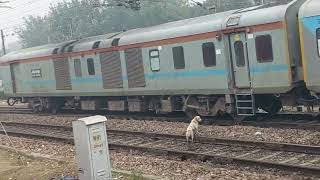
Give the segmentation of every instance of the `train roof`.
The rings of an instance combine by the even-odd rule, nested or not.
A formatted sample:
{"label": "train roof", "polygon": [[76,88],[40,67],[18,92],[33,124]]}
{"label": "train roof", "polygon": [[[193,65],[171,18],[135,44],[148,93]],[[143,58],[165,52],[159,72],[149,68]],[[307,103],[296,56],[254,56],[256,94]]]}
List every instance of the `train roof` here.
{"label": "train roof", "polygon": [[[235,10],[204,16],[189,19],[167,23],[151,27],[144,28],[131,30],[125,33],[121,34],[120,41],[119,45],[124,45],[140,43],[173,38],[193,35],[216,31],[241,27],[245,27],[255,25],[271,23],[275,22],[284,21],[286,12],[289,7],[296,2],[301,0],[295,0],[290,3],[273,3],[241,9]],[[229,20],[233,19],[237,20],[236,25],[228,26]]]}
{"label": "train roof", "polygon": [[[246,27],[255,25],[266,24],[276,22],[283,21],[285,17],[286,10],[288,6],[286,5],[277,5],[279,6],[274,6],[270,7],[266,6],[259,6],[253,7],[246,9],[239,10],[232,14],[232,15],[225,19],[225,23],[223,25],[225,29],[239,27]],[[233,22],[238,24],[234,26],[233,26],[228,23],[234,23],[229,20],[233,19],[237,20],[238,17],[238,22]]]}
{"label": "train roof", "polygon": [[82,51],[91,50],[93,47],[94,43],[100,41],[99,46],[100,47],[109,47],[111,46],[111,42],[112,40],[110,38],[120,33],[109,33],[111,34],[106,34],[92,37],[84,38],[79,40],[75,40],[54,44],[50,44],[39,46],[23,49],[15,51],[9,53],[4,56],[0,57],[0,62],[8,62],[21,59],[26,59],[39,57],[43,57],[52,55],[54,50],[58,50],[58,54],[62,49],[64,52],[68,52],[68,48],[72,45],[72,51]]}
{"label": "train roof", "polygon": [[111,46],[112,38],[113,37],[119,34],[119,32],[115,32],[117,33],[112,33],[100,35],[92,37],[80,39],[81,40],[76,41],[68,46],[68,47],[73,46],[72,51],[76,52],[83,51],[91,50],[97,48],[106,48]]}
{"label": "train roof", "polygon": [[230,11],[209,15],[188,19],[162,24],[150,27],[143,28],[130,30],[121,34],[119,45],[124,45],[152,41],[171,38],[192,35],[221,30],[221,26],[225,18],[235,12],[235,10]]}
{"label": "train roof", "polygon": [[309,17],[317,15],[320,15],[319,9],[320,7],[320,1],[318,0],[308,0],[307,2],[303,4],[301,8],[299,14],[301,15],[299,16],[305,17]]}
{"label": "train roof", "polygon": [[52,55],[54,50],[58,48],[61,49],[61,48],[74,41],[67,41],[69,42],[65,42],[56,44],[50,44],[34,47],[23,49],[15,51],[9,53],[4,56],[0,57],[0,62],[7,62],[16,60],[21,59],[26,59],[38,57],[48,56]]}
{"label": "train roof", "polygon": [[[6,62],[15,60],[46,56],[50,56],[55,48],[63,49],[63,52],[68,52],[70,46],[72,46],[71,51],[75,52],[91,50],[98,47],[94,47],[94,43],[100,41],[98,48],[107,48],[112,46],[112,41],[117,40],[116,45],[126,45],[160,40],[186,36],[224,30],[230,28],[246,27],[248,26],[264,24],[275,22],[284,21],[286,12],[289,7],[296,2],[305,0],[295,0],[288,4],[270,4],[242,9],[234,10],[188,19],[162,24],[150,27],[129,30],[125,32],[112,33],[86,38],[76,41],[71,41],[58,44],[51,44],[12,52],[0,58],[0,62]],[[237,24],[228,27],[230,22]],[[316,2],[313,0],[311,4]]]}

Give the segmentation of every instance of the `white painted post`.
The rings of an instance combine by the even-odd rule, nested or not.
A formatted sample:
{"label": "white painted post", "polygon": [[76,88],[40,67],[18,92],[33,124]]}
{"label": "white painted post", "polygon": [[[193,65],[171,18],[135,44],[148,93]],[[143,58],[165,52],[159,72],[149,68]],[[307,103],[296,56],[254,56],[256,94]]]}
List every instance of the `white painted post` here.
{"label": "white painted post", "polygon": [[106,130],[105,122],[107,121],[106,117],[102,116],[93,116],[91,117],[83,118],[72,122],[73,126],[74,142],[75,142],[76,156],[79,173],[79,180],[112,180],[110,157],[108,147],[107,135]]}

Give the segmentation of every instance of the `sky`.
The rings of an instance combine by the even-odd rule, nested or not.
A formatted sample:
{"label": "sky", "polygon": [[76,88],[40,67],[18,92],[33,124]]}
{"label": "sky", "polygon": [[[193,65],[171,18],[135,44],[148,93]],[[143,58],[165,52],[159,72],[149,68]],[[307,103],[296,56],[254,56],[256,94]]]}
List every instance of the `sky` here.
{"label": "sky", "polygon": [[[6,44],[9,44],[18,40],[16,35],[14,33],[17,28],[23,24],[23,17],[25,17],[31,15],[38,15],[42,16],[47,14],[50,5],[60,2],[65,1],[63,0],[7,0],[10,2],[5,5],[9,5],[13,9],[1,8],[0,9],[0,29],[3,29],[5,36],[6,34],[5,40]],[[205,0],[194,0],[198,2],[202,2]]]}

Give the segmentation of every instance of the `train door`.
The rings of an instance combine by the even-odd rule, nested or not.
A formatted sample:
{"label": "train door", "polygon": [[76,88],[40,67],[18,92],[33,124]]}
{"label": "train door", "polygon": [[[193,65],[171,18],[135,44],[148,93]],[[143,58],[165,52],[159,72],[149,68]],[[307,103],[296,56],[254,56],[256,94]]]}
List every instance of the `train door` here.
{"label": "train door", "polygon": [[234,84],[236,88],[249,88],[251,87],[249,65],[247,51],[248,51],[246,41],[246,33],[242,32],[240,33],[230,34],[229,37],[230,49],[233,72],[234,80]]}
{"label": "train door", "polygon": [[17,92],[17,86],[19,82],[22,82],[19,79],[20,72],[19,65],[20,64],[10,64],[10,68],[11,76],[12,86],[13,94],[16,94]]}

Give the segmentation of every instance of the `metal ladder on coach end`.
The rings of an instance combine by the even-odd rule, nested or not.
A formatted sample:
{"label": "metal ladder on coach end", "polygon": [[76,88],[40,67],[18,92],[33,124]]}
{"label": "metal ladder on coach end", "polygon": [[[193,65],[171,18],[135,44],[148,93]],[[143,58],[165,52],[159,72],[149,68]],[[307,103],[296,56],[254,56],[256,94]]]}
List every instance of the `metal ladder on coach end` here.
{"label": "metal ladder on coach end", "polygon": [[253,91],[251,90],[247,91],[242,91],[238,92],[235,94],[236,104],[237,114],[240,116],[255,116],[256,114],[255,101],[253,93]]}

